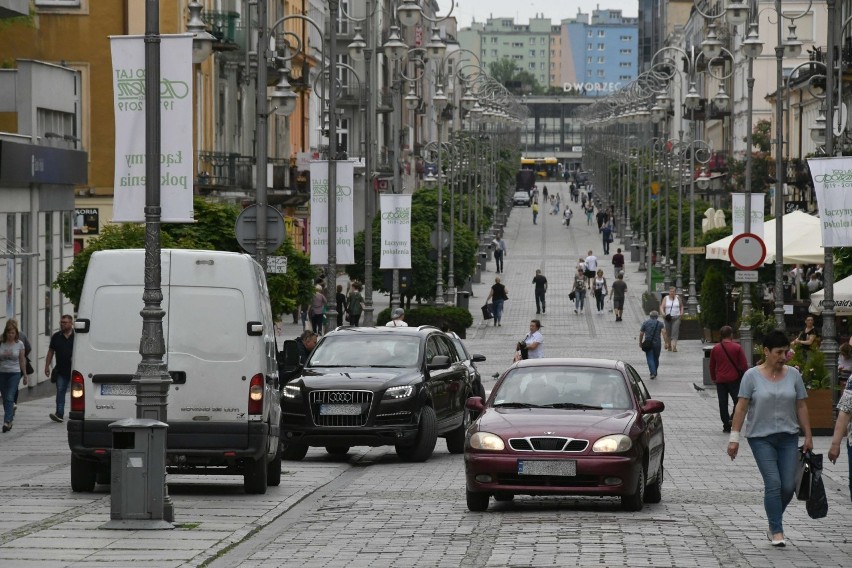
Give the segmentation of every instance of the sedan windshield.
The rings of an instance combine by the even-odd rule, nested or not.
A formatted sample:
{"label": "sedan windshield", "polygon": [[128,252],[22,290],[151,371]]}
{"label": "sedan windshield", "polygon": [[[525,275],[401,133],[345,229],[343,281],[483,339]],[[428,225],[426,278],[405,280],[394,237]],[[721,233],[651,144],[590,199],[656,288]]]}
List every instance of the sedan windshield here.
{"label": "sedan windshield", "polygon": [[545,367],[517,368],[510,371],[498,387],[493,400],[493,407],[514,407],[518,408],[542,406],[550,408],[573,409],[631,409],[633,405],[624,377],[618,370],[591,367],[569,366],[549,366]]}
{"label": "sedan windshield", "polygon": [[420,360],[420,338],[386,334],[377,335],[357,334],[328,336],[315,348],[308,362],[308,367],[395,367],[412,368],[417,367]]}

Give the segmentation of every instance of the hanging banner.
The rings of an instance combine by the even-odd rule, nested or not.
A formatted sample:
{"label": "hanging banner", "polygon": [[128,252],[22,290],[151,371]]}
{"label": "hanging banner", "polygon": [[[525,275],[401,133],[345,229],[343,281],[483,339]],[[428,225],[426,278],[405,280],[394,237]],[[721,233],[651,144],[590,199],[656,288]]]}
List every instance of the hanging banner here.
{"label": "hanging banner", "polygon": [[764,237],[764,203],[765,195],[762,193],[751,193],[751,223],[749,232],[745,230],[745,200],[746,194],[742,193],[732,193],[732,236],[736,237],[740,234],[747,232],[754,234],[762,238]]}
{"label": "hanging banner", "polygon": [[[337,186],[336,219],[336,265],[354,264],[354,197],[353,193],[354,181],[354,163],[350,161],[336,161]],[[311,203],[310,252],[312,265],[324,265],[328,263],[328,208],[327,199],[329,194],[328,161],[312,161],[310,165]]]}
{"label": "hanging banner", "polygon": [[845,156],[828,158],[808,158],[808,164],[815,190],[822,233],[822,246],[829,247],[848,246],[852,245],[852,190],[852,157]]}
{"label": "hanging banner", "polygon": [[411,195],[397,194],[382,194],[380,203],[381,213],[381,252],[380,269],[411,269]]}
{"label": "hanging banner", "polygon": [[[161,35],[160,60],[161,133],[160,178],[161,222],[193,222],[193,175],[192,34]],[[140,36],[111,36],[113,75],[115,130],[114,203],[112,220],[118,222],[143,222],[146,196],[145,77],[144,37]]]}

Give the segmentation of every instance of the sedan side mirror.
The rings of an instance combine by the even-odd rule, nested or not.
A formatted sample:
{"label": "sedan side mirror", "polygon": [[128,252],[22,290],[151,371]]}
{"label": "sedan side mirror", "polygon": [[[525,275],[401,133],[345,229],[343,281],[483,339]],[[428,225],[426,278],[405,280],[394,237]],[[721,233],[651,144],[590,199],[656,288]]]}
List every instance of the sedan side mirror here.
{"label": "sedan side mirror", "polygon": [[475,362],[482,362],[486,361],[486,357],[484,355],[478,354],[472,354],[472,361]]}
{"label": "sedan side mirror", "polygon": [[472,411],[481,412],[484,410],[484,403],[482,397],[471,397],[466,400],[465,404],[465,408]]}
{"label": "sedan side mirror", "polygon": [[450,357],[445,355],[435,355],[432,360],[427,366],[427,369],[431,370],[435,370],[446,369],[450,367]]}
{"label": "sedan side mirror", "polygon": [[665,408],[665,404],[661,401],[652,399],[648,399],[642,407],[642,414],[652,414],[662,412]]}

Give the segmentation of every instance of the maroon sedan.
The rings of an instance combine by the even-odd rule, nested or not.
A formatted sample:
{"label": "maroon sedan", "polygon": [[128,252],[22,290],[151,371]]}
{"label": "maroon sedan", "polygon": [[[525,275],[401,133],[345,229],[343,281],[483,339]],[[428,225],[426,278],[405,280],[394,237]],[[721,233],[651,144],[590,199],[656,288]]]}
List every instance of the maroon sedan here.
{"label": "maroon sedan", "polygon": [[482,413],[466,432],[465,457],[467,507],[472,511],[486,511],[491,496],[500,501],[509,501],[517,494],[541,495],[619,496],[623,508],[634,511],[641,510],[644,503],[660,502],[663,479],[664,435],[660,413],[664,408],[663,402],[652,400],[636,369],[621,361],[593,359],[529,359],[511,366],[498,381],[487,402],[476,396],[467,400],[466,408]]}

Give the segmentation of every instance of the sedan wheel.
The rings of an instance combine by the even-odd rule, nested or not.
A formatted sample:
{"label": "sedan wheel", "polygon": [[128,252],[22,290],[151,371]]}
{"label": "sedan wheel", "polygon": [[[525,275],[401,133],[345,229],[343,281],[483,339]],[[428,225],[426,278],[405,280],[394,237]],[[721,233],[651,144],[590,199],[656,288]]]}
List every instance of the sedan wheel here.
{"label": "sedan wheel", "polygon": [[621,505],[624,510],[629,511],[641,511],[644,504],[645,478],[645,472],[644,467],[640,467],[637,484],[635,491],[632,495],[623,495],[621,498]]}
{"label": "sedan wheel", "polygon": [[662,462],[661,463],[655,481],[645,489],[644,502],[653,504],[660,503],[662,498],[662,489],[664,474],[664,468]]}
{"label": "sedan wheel", "polygon": [[489,493],[473,492],[466,490],[466,496],[467,506],[470,511],[475,512],[483,512],[487,510],[489,503]]}

